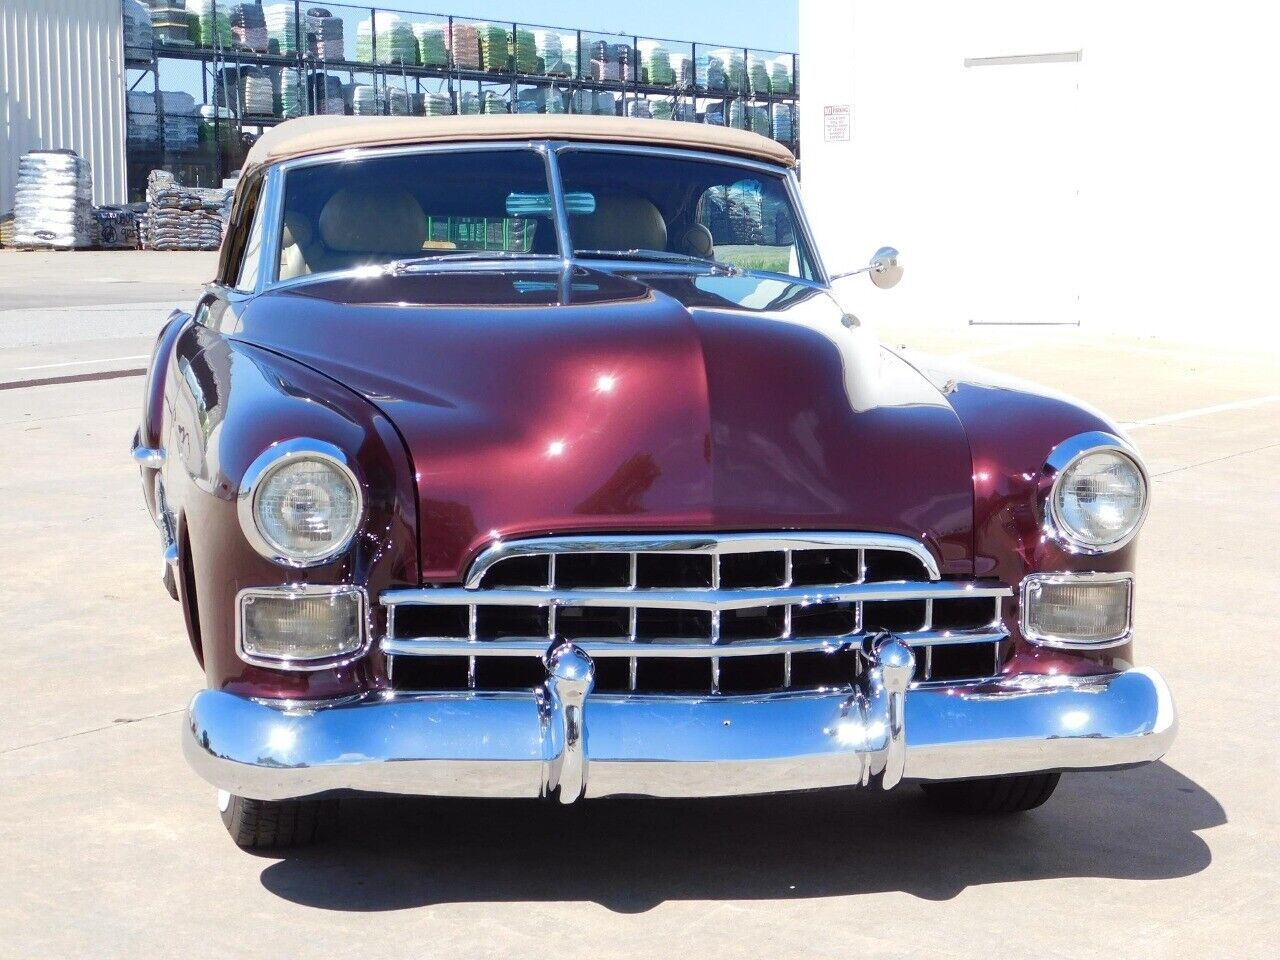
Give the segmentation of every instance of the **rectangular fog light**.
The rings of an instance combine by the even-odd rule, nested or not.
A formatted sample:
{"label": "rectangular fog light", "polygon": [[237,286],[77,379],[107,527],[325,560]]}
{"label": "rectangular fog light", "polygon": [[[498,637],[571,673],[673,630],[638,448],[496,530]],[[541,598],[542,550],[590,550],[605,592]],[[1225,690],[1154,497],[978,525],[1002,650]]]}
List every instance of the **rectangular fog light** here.
{"label": "rectangular fog light", "polygon": [[306,586],[245,589],[238,596],[239,607],[237,647],[242,659],[255,664],[281,669],[319,669],[335,661],[355,654],[363,648],[365,639],[365,591],[355,586]]}
{"label": "rectangular fog light", "polygon": [[1021,600],[1021,630],[1027,639],[1050,645],[1087,647],[1113,644],[1127,638],[1131,628],[1132,592],[1133,581],[1130,574],[1033,574],[1023,580]]}

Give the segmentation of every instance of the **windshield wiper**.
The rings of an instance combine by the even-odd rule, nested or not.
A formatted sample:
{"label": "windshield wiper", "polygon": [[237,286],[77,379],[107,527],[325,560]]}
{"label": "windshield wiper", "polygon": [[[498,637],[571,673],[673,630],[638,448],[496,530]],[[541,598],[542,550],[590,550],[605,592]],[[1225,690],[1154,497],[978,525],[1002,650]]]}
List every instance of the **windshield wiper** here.
{"label": "windshield wiper", "polygon": [[386,271],[394,273],[407,272],[417,267],[464,261],[515,260],[560,261],[559,255],[536,253],[524,253],[516,251],[490,250],[452,250],[418,257],[406,258],[393,261],[386,265]]}
{"label": "windshield wiper", "polygon": [[627,250],[586,249],[574,249],[574,255],[591,258],[612,259],[645,260],[659,262],[692,264],[708,267],[716,272],[732,276],[742,275],[742,271],[736,266],[712,259],[675,252],[638,248]]}

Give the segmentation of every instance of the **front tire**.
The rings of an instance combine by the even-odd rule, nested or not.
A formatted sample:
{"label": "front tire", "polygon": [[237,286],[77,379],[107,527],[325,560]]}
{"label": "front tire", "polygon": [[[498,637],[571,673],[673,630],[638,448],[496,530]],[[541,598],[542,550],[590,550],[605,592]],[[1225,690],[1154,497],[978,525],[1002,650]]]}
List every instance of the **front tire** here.
{"label": "front tire", "polygon": [[1052,795],[1060,780],[1060,773],[1055,772],[969,780],[925,783],[921,785],[930,802],[936,807],[949,812],[979,815],[1005,815],[1032,810],[1044,804]]}
{"label": "front tire", "polygon": [[294,848],[308,845],[320,838],[331,824],[336,814],[337,800],[300,799],[277,801],[267,801],[246,798],[219,791],[218,801],[222,820],[235,843],[243,849],[261,850]]}

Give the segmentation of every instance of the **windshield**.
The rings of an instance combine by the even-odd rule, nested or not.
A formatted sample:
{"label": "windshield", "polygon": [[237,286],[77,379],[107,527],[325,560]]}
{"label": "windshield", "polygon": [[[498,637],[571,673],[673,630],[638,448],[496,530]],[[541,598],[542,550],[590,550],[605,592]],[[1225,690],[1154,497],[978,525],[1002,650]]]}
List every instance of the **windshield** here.
{"label": "windshield", "polygon": [[694,263],[710,261],[725,267],[813,279],[816,273],[796,227],[797,218],[783,177],[728,162],[675,159],[668,155],[571,149],[558,153],[563,190],[594,197],[594,209],[589,213],[568,213],[574,256],[614,259],[629,254],[636,259]]}
{"label": "windshield", "polygon": [[279,279],[429,256],[474,256],[473,250],[555,256],[558,250],[545,164],[540,155],[528,149],[421,152],[300,166],[286,173]]}

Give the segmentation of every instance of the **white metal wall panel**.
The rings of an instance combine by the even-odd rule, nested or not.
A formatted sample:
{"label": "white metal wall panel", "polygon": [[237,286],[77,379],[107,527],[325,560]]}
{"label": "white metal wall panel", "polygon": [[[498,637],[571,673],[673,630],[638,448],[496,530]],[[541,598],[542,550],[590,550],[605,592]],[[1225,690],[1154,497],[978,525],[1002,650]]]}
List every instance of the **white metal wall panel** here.
{"label": "white metal wall panel", "polygon": [[119,0],[0,0],[0,214],[12,209],[19,156],[32,149],[73,149],[90,161],[93,171],[95,204],[126,202],[125,135],[122,16]]}

